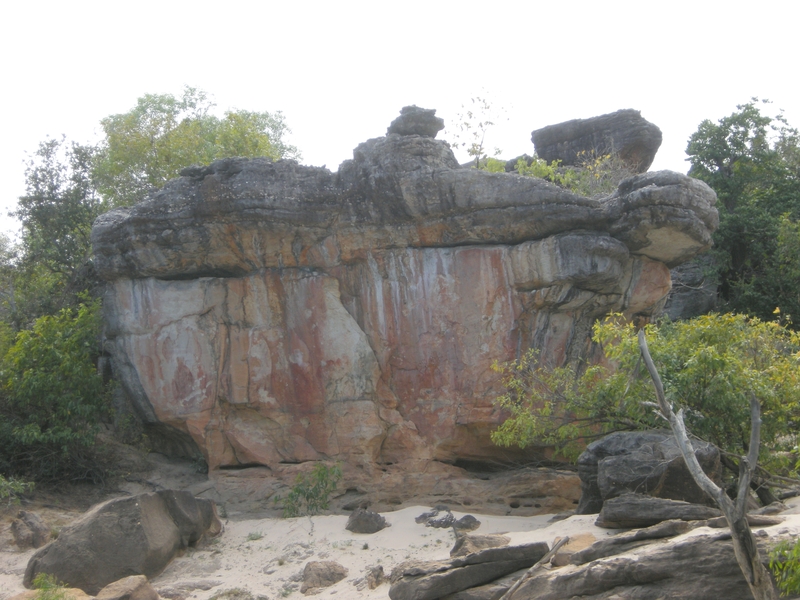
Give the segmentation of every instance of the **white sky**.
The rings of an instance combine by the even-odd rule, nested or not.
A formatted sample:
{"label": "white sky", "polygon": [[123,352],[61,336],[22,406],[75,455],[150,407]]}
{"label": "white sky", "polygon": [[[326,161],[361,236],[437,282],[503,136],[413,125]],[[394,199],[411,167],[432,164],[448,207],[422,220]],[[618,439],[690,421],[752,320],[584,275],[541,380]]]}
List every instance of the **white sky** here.
{"label": "white sky", "polygon": [[[488,134],[487,145],[500,148],[505,159],[533,150],[530,131],[550,124],[634,107],[663,130],[664,141],[652,169],[687,170],[684,152],[687,140],[703,119],[719,120],[754,95],[773,100],[795,126],[800,126],[800,86],[797,39],[800,26],[800,2],[794,0],[749,2],[709,0],[650,2],[520,0],[515,2],[436,1],[381,2],[273,0],[212,2],[174,0],[114,2],[25,0],[5,5],[0,26],[3,91],[0,104],[5,119],[0,146],[0,214],[4,216],[24,191],[24,159],[48,136],[61,136],[84,143],[98,141],[100,118],[129,110],[143,93],[180,93],[186,84],[212,94],[221,113],[226,109],[283,111],[305,163],[336,169],[358,143],[380,135],[406,104],[432,108],[450,124],[472,96],[485,95],[508,116]],[[13,220],[4,219],[0,229],[16,230]]]}

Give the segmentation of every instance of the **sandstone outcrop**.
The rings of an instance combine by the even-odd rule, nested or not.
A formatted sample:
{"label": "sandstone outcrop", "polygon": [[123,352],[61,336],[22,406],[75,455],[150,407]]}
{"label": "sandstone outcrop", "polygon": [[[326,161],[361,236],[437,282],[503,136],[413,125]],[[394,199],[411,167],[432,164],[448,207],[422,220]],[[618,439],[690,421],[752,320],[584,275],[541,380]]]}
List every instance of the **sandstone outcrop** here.
{"label": "sandstone outcrop", "polygon": [[653,526],[664,521],[676,520],[691,521],[710,519],[721,516],[719,509],[708,506],[632,493],[628,493],[605,501],[595,524],[600,527],[615,529],[640,528]]}
{"label": "sandstone outcrop", "polygon": [[560,160],[562,165],[580,165],[582,161],[607,154],[615,153],[631,168],[636,172],[644,172],[648,170],[662,142],[662,133],[658,127],[642,118],[639,111],[628,109],[587,119],[577,119],[541,128],[532,133],[532,139],[538,156],[549,162]]}
{"label": "sandstone outcrop", "polygon": [[[577,598],[595,600],[616,598],[635,599],[678,598],[724,598],[728,600],[748,600],[753,597],[735,559],[730,535],[715,532],[680,536],[673,539],[661,541],[578,565],[572,565],[548,571],[540,570],[522,584],[509,600],[561,600],[565,598]],[[759,542],[761,557],[768,556],[768,549]],[[624,544],[618,548],[624,550]]]}
{"label": "sandstone outcrop", "polygon": [[29,560],[24,577],[24,585],[30,588],[37,574],[46,573],[55,576],[59,581],[93,595],[109,584],[132,575],[143,575],[149,578],[161,572],[179,551],[197,543],[205,535],[215,535],[222,530],[213,502],[195,498],[187,492],[165,491],[109,500],[94,507],[73,523],[62,530],[56,540],[38,550]]}
{"label": "sandstone outcrop", "polygon": [[613,310],[644,318],[658,310],[670,287],[669,270],[707,248],[718,222],[714,192],[700,181],[672,172],[644,173],[624,181],[616,193],[604,198],[583,198],[539,179],[460,168],[447,143],[429,137],[435,128],[402,124],[419,111],[406,111],[391,134],[362,143],[336,173],[287,161],[228,159],[189,169],[141,204],[108,212],[97,220],[92,232],[97,272],[109,282],[106,300],[107,344],[118,380],[143,420],[157,433],[165,431],[206,460],[211,471],[260,465],[274,473],[305,460],[334,459],[363,469],[406,461],[509,461],[530,455],[493,446],[488,434],[504,417],[491,401],[502,391],[491,363],[511,360],[532,345],[556,365],[588,355],[593,320]]}
{"label": "sandstone outcrop", "polygon": [[389,597],[393,600],[433,600],[474,587],[486,584],[508,574],[531,566],[543,557],[550,550],[545,542],[537,542],[523,545],[491,548],[446,561],[425,562],[410,560],[400,564],[392,571]]}
{"label": "sandstone outcrop", "polygon": [[[577,514],[591,514],[600,512],[605,500],[633,492],[661,498],[701,504],[713,504],[712,500],[698,487],[688,470],[672,433],[666,429],[640,432],[616,432],[590,444],[578,459],[578,470],[581,481],[581,497],[577,510]],[[719,450],[710,443],[694,440],[695,453],[702,468],[715,482],[720,482],[722,473]]]}

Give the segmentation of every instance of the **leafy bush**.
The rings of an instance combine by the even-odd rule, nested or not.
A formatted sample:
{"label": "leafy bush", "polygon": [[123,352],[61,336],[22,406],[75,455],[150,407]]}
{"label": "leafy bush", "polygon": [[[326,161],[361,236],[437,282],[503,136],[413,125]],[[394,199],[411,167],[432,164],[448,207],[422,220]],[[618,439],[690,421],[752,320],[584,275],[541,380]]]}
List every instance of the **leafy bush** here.
{"label": "leafy bush", "polygon": [[19,502],[19,496],[32,491],[34,484],[29,482],[25,482],[12,478],[7,479],[2,475],[0,475],[0,502],[7,501],[7,506]]}
{"label": "leafy bush", "polygon": [[[709,440],[724,450],[739,455],[745,454],[749,440],[749,398],[753,393],[762,405],[762,458],[769,466],[777,466],[777,449],[796,445],[797,423],[800,417],[800,336],[776,323],[729,314],[711,314],[686,321],[647,325],[647,335],[650,351],[663,380],[668,401],[685,408],[687,426],[696,436]],[[576,457],[587,441],[614,431],[663,426],[646,404],[655,400],[652,385],[640,361],[635,327],[618,316],[595,325],[593,339],[602,348],[609,365],[550,367],[533,352],[512,363],[494,366],[502,375],[507,392],[495,401],[512,415],[493,433],[492,440],[499,444],[524,446],[535,443],[554,446],[564,455]]]}
{"label": "leafy bush", "polygon": [[286,498],[276,497],[276,503],[283,509],[283,518],[288,518],[306,515],[314,515],[328,508],[330,495],[335,489],[342,476],[340,464],[330,466],[317,462],[310,474],[298,474],[294,485]]}
{"label": "leafy bush", "polygon": [[95,365],[100,327],[100,304],[97,300],[80,306],[76,310],[65,309],[53,316],[45,316],[37,319],[32,328],[19,333],[14,344],[3,359],[0,371],[0,469],[9,473],[23,473],[36,480],[96,478],[99,474],[93,451],[101,417],[106,414],[108,403],[106,387]]}
{"label": "leafy bush", "polygon": [[778,587],[782,596],[787,596],[796,594],[800,594],[800,539],[793,544],[788,541],[784,541],[774,548],[770,554],[770,561],[769,566],[775,578]]}
{"label": "leafy bush", "polygon": [[562,167],[560,159],[549,163],[545,160],[535,156],[528,160],[520,157],[515,167],[515,171],[520,175],[545,179],[565,189],[584,196],[591,196],[599,194],[609,194],[615,191],[622,180],[637,173],[616,154],[600,155],[583,151],[580,154],[580,165],[572,167]]}

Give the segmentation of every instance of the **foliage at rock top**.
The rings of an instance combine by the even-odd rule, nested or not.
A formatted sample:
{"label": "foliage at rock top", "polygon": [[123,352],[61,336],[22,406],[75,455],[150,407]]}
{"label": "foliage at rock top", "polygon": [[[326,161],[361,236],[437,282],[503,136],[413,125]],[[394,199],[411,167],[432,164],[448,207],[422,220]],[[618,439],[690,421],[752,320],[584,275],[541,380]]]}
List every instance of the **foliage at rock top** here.
{"label": "foliage at rock top", "polygon": [[96,221],[92,234],[98,274],[109,282],[106,300],[107,346],[123,388],[145,422],[169,428],[190,441],[214,469],[224,466],[266,465],[273,469],[314,460],[342,460],[345,480],[352,475],[347,466],[434,460],[516,460],[528,453],[494,447],[488,434],[503,418],[491,401],[501,390],[491,362],[515,359],[522,348],[537,347],[556,364],[586,356],[592,350],[589,334],[593,320],[614,310],[645,319],[657,311],[670,286],[669,269],[706,249],[717,224],[714,193],[703,183],[673,172],[642,173],[626,180],[608,197],[583,197],[536,178],[459,167],[448,144],[420,134],[391,133],[360,144],[336,173],[287,160],[227,159],[188,169],[140,204],[107,212]]}

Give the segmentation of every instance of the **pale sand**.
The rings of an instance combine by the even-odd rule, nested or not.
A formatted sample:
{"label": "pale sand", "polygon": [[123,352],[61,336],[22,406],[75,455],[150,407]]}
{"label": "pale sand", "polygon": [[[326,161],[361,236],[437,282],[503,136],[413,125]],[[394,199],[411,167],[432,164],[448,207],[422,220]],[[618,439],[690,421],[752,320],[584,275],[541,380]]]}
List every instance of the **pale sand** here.
{"label": "pale sand", "polygon": [[[152,580],[152,584],[168,596],[175,592],[190,598],[206,600],[223,591],[238,588],[269,599],[289,597],[300,598],[301,572],[308,561],[330,560],[338,562],[349,570],[348,576],[338,583],[319,592],[314,598],[361,599],[388,599],[388,582],[370,591],[363,580],[368,567],[382,565],[387,578],[395,566],[407,559],[446,560],[454,543],[453,530],[431,528],[415,523],[415,517],[426,511],[429,507],[410,507],[394,512],[382,513],[392,526],[374,534],[353,534],[345,529],[347,516],[319,516],[288,519],[226,520],[224,532],[218,537],[189,550],[172,562],[162,574]],[[482,523],[474,534],[509,533],[512,545],[545,540],[551,547],[556,538],[590,533],[598,540],[606,539],[620,532],[594,527],[595,515],[582,515],[551,523],[551,516],[517,517],[487,516],[473,513]],[[0,556],[0,600],[23,591],[22,574],[32,552],[10,552],[7,546]],[[786,522],[775,527],[800,533],[800,514],[787,515]],[[685,535],[695,535],[708,528],[701,528]],[[467,513],[453,512],[457,519]]]}

